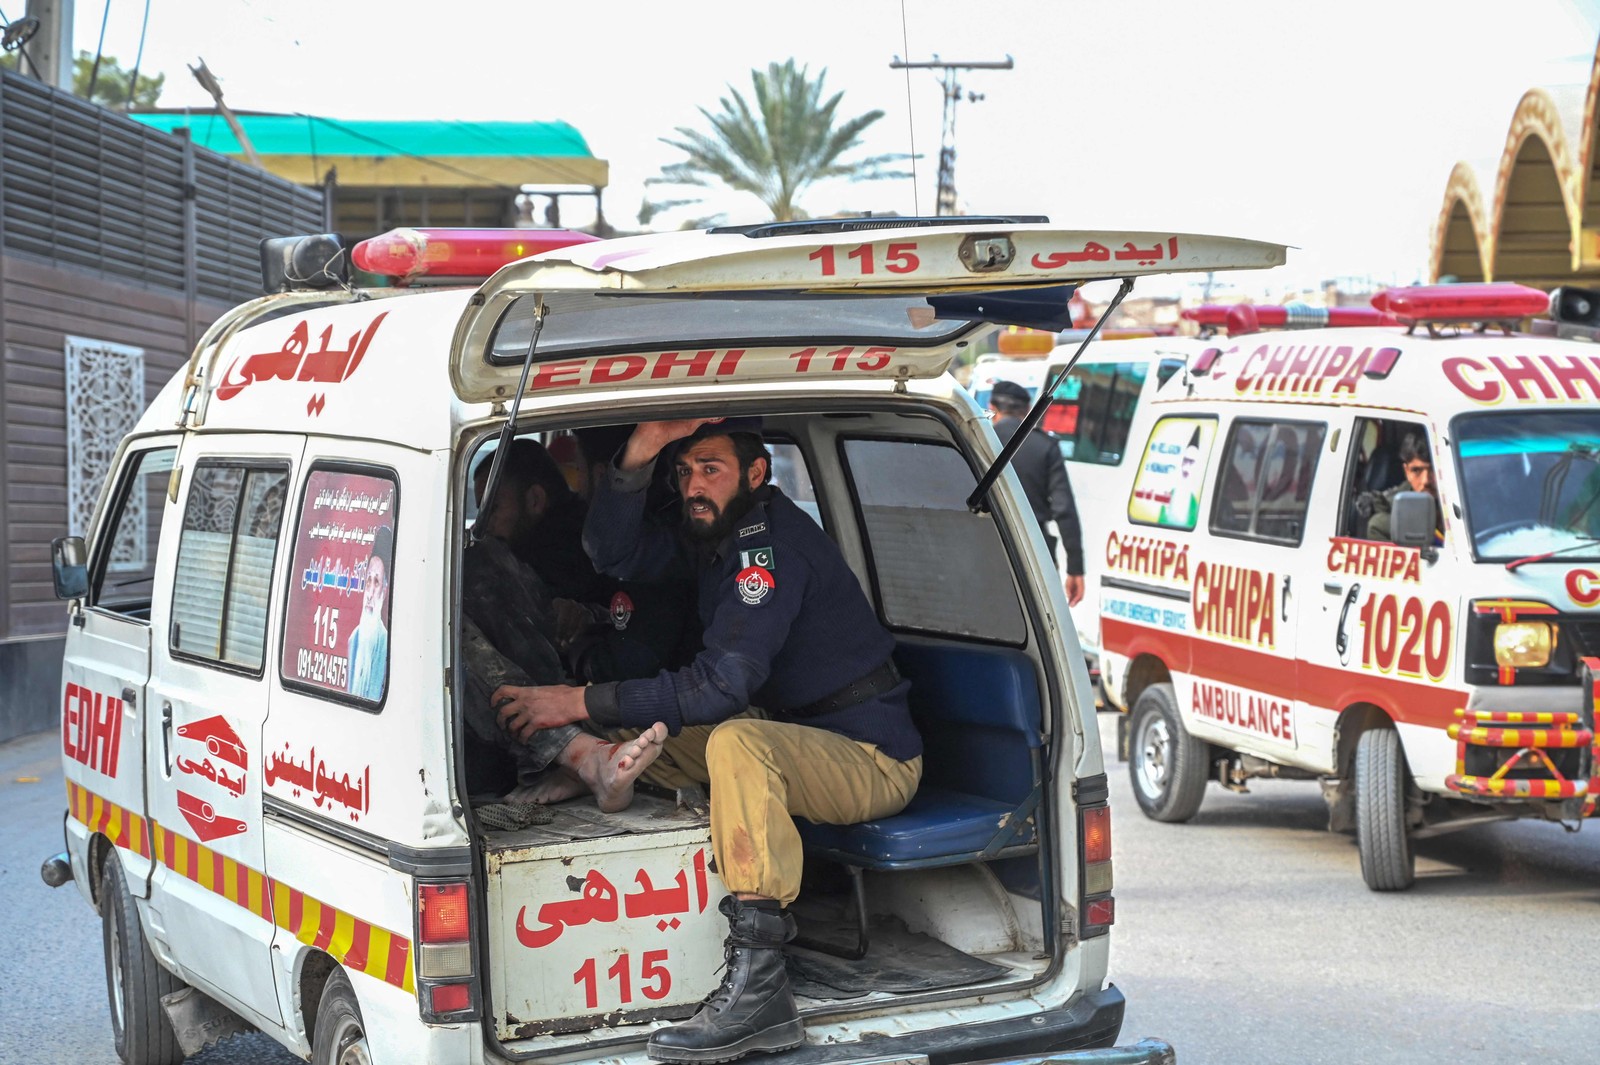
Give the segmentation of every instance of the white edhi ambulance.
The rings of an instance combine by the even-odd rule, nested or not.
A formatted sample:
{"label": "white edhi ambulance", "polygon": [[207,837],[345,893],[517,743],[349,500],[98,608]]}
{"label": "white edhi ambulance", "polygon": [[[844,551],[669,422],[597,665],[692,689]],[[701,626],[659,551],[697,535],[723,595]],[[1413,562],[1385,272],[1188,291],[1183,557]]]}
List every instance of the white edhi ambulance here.
{"label": "white edhi ambulance", "polygon": [[1390,290],[1374,302],[1408,326],[1230,336],[1193,359],[1142,411],[1131,435],[1142,456],[1111,531],[1089,554],[1104,567],[1101,602],[1104,690],[1130,714],[1129,766],[1136,795],[1147,816],[1164,821],[1186,821],[1198,811],[1208,779],[1239,791],[1256,775],[1321,780],[1334,829],[1356,828],[1363,877],[1374,890],[1402,889],[1413,883],[1413,840],[1490,820],[1532,816],[1575,827],[1594,812],[1600,781],[1594,738],[1594,698],[1600,651],[1600,353],[1590,341],[1511,332],[1510,323],[1547,310],[1546,294],[1516,285],[1453,285]]}
{"label": "white edhi ambulance", "polygon": [[[575,233],[401,231],[354,248],[355,264],[381,275],[455,283],[362,290],[340,283],[333,237],[265,246],[269,295],[220,318],[119,449],[90,530],[56,542],[57,592],[71,601],[62,711],[67,853],[45,862],[47,882],[73,881],[102,918],[116,1048],[129,1065],[172,1061],[225,1033],[253,1025],[314,1062],[644,1061],[650,1034],[691,1015],[718,985],[727,925],[705,808],[681,795],[639,793],[622,813],[602,813],[588,796],[536,810],[473,793],[462,606],[475,468],[515,434],[559,451],[572,430],[678,418],[760,414],[764,432],[891,635],[926,751],[921,788],[903,813],[855,826],[801,825],[809,860],[797,912],[806,943],[787,960],[806,1035],[785,1062],[971,1061],[1111,1046],[1120,1028],[1124,999],[1106,980],[1113,907],[1107,789],[1087,681],[1053,565],[987,420],[945,370],[999,321],[1063,322],[1072,285],[1093,275],[1079,254],[1089,244],[1139,250],[1112,275],[1276,266],[1282,246],[1183,234],[1062,232],[1036,220],[958,218],[780,224],[583,243]],[[1092,1061],[1170,1061],[1168,1046],[1150,1040]]]}

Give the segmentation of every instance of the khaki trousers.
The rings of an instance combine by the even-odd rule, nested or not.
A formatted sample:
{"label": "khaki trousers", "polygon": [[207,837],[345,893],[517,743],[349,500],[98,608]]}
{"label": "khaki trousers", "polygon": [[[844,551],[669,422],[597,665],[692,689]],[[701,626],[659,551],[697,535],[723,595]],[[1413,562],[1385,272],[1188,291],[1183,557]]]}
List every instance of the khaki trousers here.
{"label": "khaki trousers", "polygon": [[899,762],[872,746],[811,726],[740,717],[712,726],[687,727],[666,742],[663,753],[643,774],[643,778],[661,786],[676,788],[691,782],[709,784],[713,849],[719,874],[729,891],[776,899],[787,908],[799,894],[803,861],[802,841],[791,817],[796,814],[816,823],[852,824],[898,813],[912,799],[921,777],[922,758]]}

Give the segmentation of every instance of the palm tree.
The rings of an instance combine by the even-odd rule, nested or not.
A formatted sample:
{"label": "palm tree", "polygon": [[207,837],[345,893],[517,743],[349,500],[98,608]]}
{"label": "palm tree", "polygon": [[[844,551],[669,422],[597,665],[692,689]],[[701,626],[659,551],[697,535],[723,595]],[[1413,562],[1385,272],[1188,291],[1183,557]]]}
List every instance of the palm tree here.
{"label": "palm tree", "polygon": [[[765,71],[751,70],[754,105],[730,85],[717,114],[698,108],[711,127],[710,134],[680,126],[675,131],[680,139],[661,138],[662,142],[683,151],[687,158],[664,167],[660,176],[646,180],[646,184],[710,187],[717,183],[756,196],[771,211],[774,221],[787,221],[807,217],[796,201],[810,183],[833,177],[868,180],[909,176],[886,167],[907,156],[889,153],[847,163],[840,158],[860,144],[861,133],[884,115],[875,109],[835,125],[842,92],[824,100],[825,68],[814,81],[791,59],[782,64],[771,63]],[[645,224],[661,210],[700,202],[699,197],[644,203],[639,218]]]}

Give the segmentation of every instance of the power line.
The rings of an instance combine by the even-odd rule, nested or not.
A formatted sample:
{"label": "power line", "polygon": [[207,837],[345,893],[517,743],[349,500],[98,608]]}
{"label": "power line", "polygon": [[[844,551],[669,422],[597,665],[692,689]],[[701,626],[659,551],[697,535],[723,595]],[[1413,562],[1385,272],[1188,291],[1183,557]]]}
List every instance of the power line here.
{"label": "power line", "polygon": [[[917,173],[917,154],[915,148],[915,127],[912,100],[910,68],[906,67],[905,77],[907,100],[908,133],[912,171],[914,208],[914,215],[920,216],[920,194]],[[902,37],[904,54],[909,55],[909,47],[905,4],[905,0],[900,0],[902,23]]]}
{"label": "power line", "polygon": [[104,40],[109,19],[109,9],[111,0],[105,0],[99,38],[97,45],[97,49],[85,98],[91,103],[93,102],[103,52]]}
{"label": "power line", "polygon": [[129,82],[127,110],[132,111],[136,96],[139,70],[142,60],[142,55],[145,43],[151,4],[151,0],[145,0],[143,19],[137,52]]}

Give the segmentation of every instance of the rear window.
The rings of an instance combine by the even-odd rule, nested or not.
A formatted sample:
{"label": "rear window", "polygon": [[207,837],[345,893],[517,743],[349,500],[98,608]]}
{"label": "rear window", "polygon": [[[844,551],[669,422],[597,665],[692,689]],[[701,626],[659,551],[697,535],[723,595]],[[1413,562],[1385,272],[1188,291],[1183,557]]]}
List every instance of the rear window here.
{"label": "rear window", "polygon": [[[794,344],[801,348],[834,344],[890,343],[902,347],[936,346],[974,328],[973,322],[934,319],[926,299],[920,296],[835,298],[821,308],[819,299],[749,299],[701,297],[689,300],[556,293],[545,295],[549,312],[539,336],[536,361],[575,353],[598,354],[681,348],[695,349]],[[515,300],[498,324],[490,345],[489,362],[496,365],[519,364],[527,355],[536,304],[531,296]]]}
{"label": "rear window", "polygon": [[970,465],[954,447],[935,443],[859,438],[843,440],[842,451],[866,538],[882,619],[893,629],[984,639],[1018,645],[1025,643],[1026,627],[1007,554],[992,515],[969,511],[965,500],[977,483]]}

